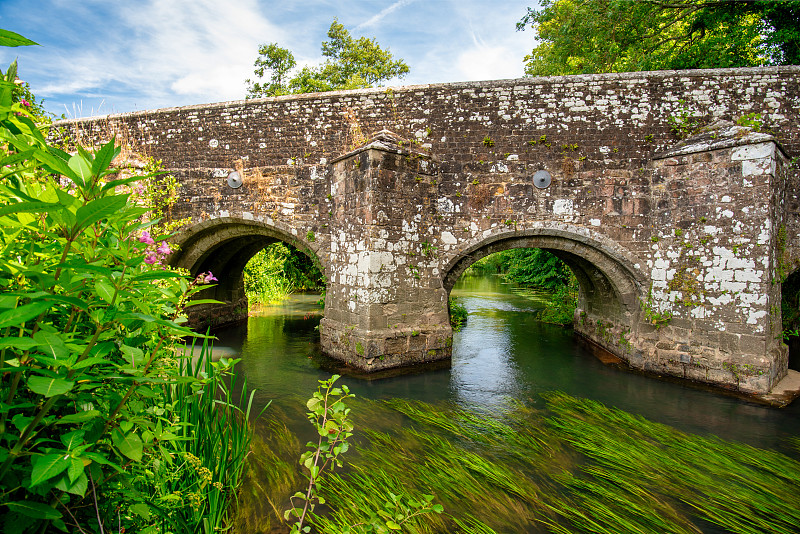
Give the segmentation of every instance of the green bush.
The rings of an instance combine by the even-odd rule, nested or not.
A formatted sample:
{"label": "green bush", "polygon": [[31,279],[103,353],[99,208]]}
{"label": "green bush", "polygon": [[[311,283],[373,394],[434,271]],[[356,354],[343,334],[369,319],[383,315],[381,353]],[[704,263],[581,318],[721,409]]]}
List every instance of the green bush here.
{"label": "green bush", "polygon": [[244,279],[245,291],[251,303],[266,303],[279,302],[295,291],[318,291],[325,288],[324,279],[320,271],[310,258],[296,249],[282,242],[278,242],[270,245],[258,252],[247,264],[244,271]]}
{"label": "green bush", "polygon": [[[217,465],[233,468],[219,452],[201,450],[196,438],[220,441],[227,454],[242,458],[248,435],[245,418],[224,415],[238,413],[230,397],[217,398],[222,383],[212,375],[226,371],[222,363],[208,369],[205,375],[187,375],[175,355],[179,338],[194,335],[184,324],[183,310],[191,296],[214,277],[209,272],[192,279],[159,265],[170,251],[165,235],[155,235],[155,223],[132,198],[130,185],[149,176],[121,177],[110,164],[120,152],[113,140],[93,152],[78,147],[73,155],[49,145],[25,103],[14,98],[13,66],[0,79],[0,373],[0,495],[0,528],[5,532],[43,532],[52,527],[67,532],[102,531],[109,526],[139,532],[160,532],[164,523],[179,532],[212,532],[224,525],[224,513],[237,477],[215,479]],[[167,472],[179,472],[184,462],[192,462],[189,452],[214,476],[202,478],[213,488],[224,486],[216,493],[200,492],[196,484],[193,496],[173,494],[168,504],[154,488],[162,486]],[[237,437],[200,427],[202,413],[208,418],[228,417],[238,432]],[[9,32],[0,32],[1,45]]]}
{"label": "green bush", "polygon": [[454,332],[459,332],[464,326],[468,317],[468,312],[465,306],[458,301],[456,297],[449,297],[450,322]]}

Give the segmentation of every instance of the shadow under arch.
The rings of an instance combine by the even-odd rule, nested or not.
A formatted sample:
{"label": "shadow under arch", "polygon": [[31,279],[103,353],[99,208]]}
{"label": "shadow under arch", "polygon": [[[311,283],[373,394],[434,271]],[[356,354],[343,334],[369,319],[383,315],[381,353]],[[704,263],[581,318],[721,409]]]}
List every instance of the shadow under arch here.
{"label": "shadow under arch", "polygon": [[199,317],[209,313],[206,306],[190,313],[190,322],[202,321],[217,324],[239,320],[247,315],[247,300],[244,291],[243,274],[245,266],[253,256],[268,245],[280,241],[291,245],[309,257],[327,278],[327,267],[310,245],[289,231],[257,221],[226,217],[208,220],[190,227],[179,233],[172,241],[180,247],[168,260],[170,266],[187,269],[192,276],[211,271],[218,280],[215,286],[201,293],[198,298],[219,300],[225,304],[228,311],[221,310],[222,306],[217,306],[211,317]]}
{"label": "shadow under arch", "polygon": [[613,246],[578,233],[560,229],[538,228],[491,236],[471,245],[444,267],[443,286],[448,295],[458,279],[472,263],[491,254],[514,248],[540,248],[553,254],[564,262],[574,273],[579,285],[578,309],[593,319],[599,318],[617,324],[626,324],[631,328],[637,323],[636,318],[640,312],[640,299],[646,297],[647,278],[626,258],[614,250]]}
{"label": "shadow under arch", "polygon": [[800,269],[796,269],[787,276],[781,284],[781,316],[782,322],[781,327],[783,331],[787,333],[784,341],[788,348],[788,368],[794,370],[800,370],[800,336],[791,334],[796,332],[800,332]]}

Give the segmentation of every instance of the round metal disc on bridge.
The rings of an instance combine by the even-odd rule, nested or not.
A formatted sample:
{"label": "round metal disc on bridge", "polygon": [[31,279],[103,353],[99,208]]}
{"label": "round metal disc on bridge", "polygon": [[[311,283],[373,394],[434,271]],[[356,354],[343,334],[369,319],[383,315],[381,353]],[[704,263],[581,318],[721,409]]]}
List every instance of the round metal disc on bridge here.
{"label": "round metal disc on bridge", "polygon": [[238,171],[233,171],[228,175],[227,179],[227,183],[231,188],[236,189],[240,188],[243,184],[243,181]]}
{"label": "round metal disc on bridge", "polygon": [[544,170],[539,170],[534,174],[533,179],[533,183],[537,188],[542,189],[546,188],[550,185],[552,180],[551,175],[548,171]]}

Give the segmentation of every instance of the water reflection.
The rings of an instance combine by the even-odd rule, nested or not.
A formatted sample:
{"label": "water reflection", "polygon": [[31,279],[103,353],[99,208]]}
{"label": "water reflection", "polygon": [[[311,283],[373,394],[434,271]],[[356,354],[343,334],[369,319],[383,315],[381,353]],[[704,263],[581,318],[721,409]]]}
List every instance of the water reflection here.
{"label": "water reflection", "polygon": [[[512,401],[532,402],[543,406],[539,393],[560,390],[574,396],[590,398],[690,432],[743,441],[758,446],[777,447],[787,451],[786,438],[800,434],[800,402],[781,411],[680,384],[656,380],[604,365],[590,354],[576,339],[571,330],[536,322],[532,312],[541,307],[541,300],[534,295],[515,292],[496,277],[461,279],[453,292],[469,310],[469,317],[465,328],[454,336],[452,364],[450,368],[373,380],[350,377],[343,379],[357,395],[373,399],[404,398],[433,402],[452,402],[473,410],[500,412]],[[295,295],[283,305],[264,309],[242,325],[217,332],[219,344],[237,351],[242,359],[239,369],[246,377],[250,386],[258,389],[256,403],[263,405],[271,400],[295,411],[317,386],[317,380],[330,377],[329,362],[320,353],[317,328],[320,317],[315,295]]]}

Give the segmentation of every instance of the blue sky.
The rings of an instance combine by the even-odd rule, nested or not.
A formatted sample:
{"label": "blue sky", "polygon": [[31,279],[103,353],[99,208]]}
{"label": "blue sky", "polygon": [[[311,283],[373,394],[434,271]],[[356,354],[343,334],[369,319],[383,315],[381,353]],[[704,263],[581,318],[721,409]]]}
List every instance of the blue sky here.
{"label": "blue sky", "polygon": [[376,37],[379,44],[406,61],[412,71],[404,79],[389,81],[388,86],[522,77],[523,57],[534,47],[533,31],[516,32],[515,25],[534,1],[437,0],[0,0],[0,27],[15,31],[43,45],[35,47],[0,48],[0,63],[3,69],[16,57],[19,61],[19,73],[52,113],[74,117],[243,99],[260,43],[276,42],[293,51],[300,65],[313,65],[321,60],[320,44],[334,16],[356,36]]}

